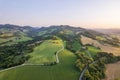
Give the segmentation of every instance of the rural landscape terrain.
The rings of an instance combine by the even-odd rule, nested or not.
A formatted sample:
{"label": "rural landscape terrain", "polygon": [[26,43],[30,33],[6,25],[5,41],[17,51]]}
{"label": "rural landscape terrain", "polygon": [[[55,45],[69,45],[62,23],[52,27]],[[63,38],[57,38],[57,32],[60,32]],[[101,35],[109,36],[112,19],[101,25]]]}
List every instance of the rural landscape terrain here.
{"label": "rural landscape terrain", "polygon": [[0,80],[120,80],[120,34],[119,36],[120,30],[112,30],[110,29],[106,30],[94,29],[94,30],[77,27],[66,25],[55,25],[47,27],[41,27],[21,26],[9,24],[1,24],[0,27]]}

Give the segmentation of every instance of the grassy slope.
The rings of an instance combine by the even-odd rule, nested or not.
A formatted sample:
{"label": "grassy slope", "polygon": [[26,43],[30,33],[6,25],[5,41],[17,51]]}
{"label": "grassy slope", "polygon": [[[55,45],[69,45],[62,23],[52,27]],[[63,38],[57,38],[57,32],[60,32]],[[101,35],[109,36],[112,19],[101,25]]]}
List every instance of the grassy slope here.
{"label": "grassy slope", "polygon": [[27,37],[23,36],[25,37],[20,37],[22,38],[18,40],[17,41],[15,36],[12,40],[14,41],[12,42],[10,42],[3,45],[11,45],[16,43],[25,41],[32,40],[31,38]]}
{"label": "grassy slope", "polygon": [[10,70],[3,72],[0,73],[0,80],[78,80],[79,76],[80,73],[77,71],[74,65],[75,65],[76,56],[72,53],[67,50],[62,50],[64,51],[60,52],[59,56],[60,60],[60,63],[56,65],[52,66],[26,66]]}
{"label": "grassy slope", "polygon": [[96,52],[101,52],[101,50],[93,46],[85,46],[89,49],[85,50],[84,50],[79,51],[83,54],[84,54],[89,57],[93,57],[98,53]]}
{"label": "grassy slope", "polygon": [[54,62],[55,60],[55,52],[56,52],[60,49],[61,49],[63,44],[62,40],[48,40],[44,42],[39,46],[34,49],[34,52],[30,53],[29,55],[33,56],[31,57],[33,58],[31,58],[26,62],[28,63],[41,64],[41,63],[50,62]]}
{"label": "grassy slope", "polygon": [[[19,32],[19,36],[12,35],[11,37],[2,38],[1,36],[0,41],[0,43],[6,42],[8,43],[2,44],[4,45],[8,45],[17,44],[15,43],[26,41],[31,40],[33,39],[29,37],[28,38],[26,34],[21,32],[20,34]],[[8,41],[9,41],[12,40],[11,42],[7,42]],[[3,36],[7,36],[9,35],[5,35]],[[11,32],[11,34],[12,34],[12,33]],[[21,39],[18,39],[19,38]]]}
{"label": "grassy slope", "polygon": [[[16,43],[25,41],[32,40],[32,38],[27,37],[23,36],[22,38],[21,36],[21,39],[16,40],[17,37],[11,37],[6,39],[2,38],[0,38],[0,43],[6,42],[8,43],[6,43],[2,45],[9,45],[16,44]],[[13,41],[11,42],[7,42],[7,41],[11,40]]]}
{"label": "grassy slope", "polygon": [[100,52],[101,50],[93,46],[87,46],[88,48],[88,50],[91,54],[93,56],[97,54],[97,52]]}

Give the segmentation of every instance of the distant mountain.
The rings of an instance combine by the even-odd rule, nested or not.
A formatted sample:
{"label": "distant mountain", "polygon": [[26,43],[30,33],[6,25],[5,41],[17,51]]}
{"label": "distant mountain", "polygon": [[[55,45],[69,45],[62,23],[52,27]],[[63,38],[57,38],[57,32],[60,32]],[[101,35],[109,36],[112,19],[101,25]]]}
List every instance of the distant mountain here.
{"label": "distant mountain", "polygon": [[120,29],[93,29],[95,30],[102,33],[109,34],[120,34]]}
{"label": "distant mountain", "polygon": [[38,33],[46,34],[50,34],[48,35],[53,34],[57,34],[62,33],[62,32],[67,34],[71,33],[72,35],[75,34],[82,34],[88,36],[102,35],[104,34],[95,31],[82,28],[78,27],[74,27],[67,25],[52,26],[46,27],[36,28],[29,26],[22,26],[7,24],[3,25],[0,25],[0,33],[17,33],[22,32],[30,35],[34,34],[34,37],[36,35],[37,36],[40,34]]}
{"label": "distant mountain", "polygon": [[[43,37],[54,36],[52,35],[60,37],[64,39],[71,39],[76,37],[80,37],[82,35],[93,39],[96,40],[108,43],[113,44],[113,41],[116,46],[117,44],[117,42],[112,37],[101,32],[97,30],[96,31],[94,30],[87,29],[79,27],[77,27],[66,25],[57,25],[46,27],[35,28],[30,26],[20,26],[8,24],[4,24],[6,25],[0,25],[0,37],[6,38],[9,37],[15,37],[23,39],[22,38],[22,37],[33,38],[38,36]],[[10,34],[12,35],[7,35]]]}
{"label": "distant mountain", "polygon": [[3,29],[13,30],[11,29],[16,30],[25,30],[30,29],[28,30],[33,29],[32,27],[28,26],[21,26],[9,24],[6,24],[2,25],[1,23],[0,28],[1,29],[5,28]]}
{"label": "distant mountain", "polygon": [[28,35],[26,36],[30,36],[29,33],[34,33],[38,30],[37,29],[29,26],[21,26],[9,24],[3,24],[5,25],[1,24],[0,27],[0,34],[5,33],[12,33],[13,35],[20,34],[22,33]]}

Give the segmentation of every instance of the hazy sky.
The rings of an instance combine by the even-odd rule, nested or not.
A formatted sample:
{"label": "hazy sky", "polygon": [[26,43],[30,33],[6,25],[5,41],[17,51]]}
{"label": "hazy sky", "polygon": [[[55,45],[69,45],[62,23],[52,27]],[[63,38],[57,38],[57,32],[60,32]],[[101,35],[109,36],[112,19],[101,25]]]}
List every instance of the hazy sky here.
{"label": "hazy sky", "polygon": [[59,25],[70,25],[83,27],[94,28],[120,28],[120,0],[0,0],[0,24],[5,24],[7,23],[21,25],[40,26]]}

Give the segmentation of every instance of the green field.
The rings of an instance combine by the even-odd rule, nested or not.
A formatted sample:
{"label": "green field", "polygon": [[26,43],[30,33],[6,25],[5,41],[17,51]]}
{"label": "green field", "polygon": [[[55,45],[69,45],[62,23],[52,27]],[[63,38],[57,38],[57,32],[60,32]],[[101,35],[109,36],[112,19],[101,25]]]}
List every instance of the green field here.
{"label": "green field", "polygon": [[78,80],[79,78],[80,73],[79,72],[76,68],[75,66],[76,56],[74,54],[67,50],[64,50],[60,52],[59,55],[60,63],[56,65],[50,66],[25,66],[14,69],[8,70],[9,71],[0,72],[0,80]]}
{"label": "green field", "polygon": [[47,40],[42,43],[42,44],[35,48],[33,52],[29,54],[31,57],[26,63],[39,64],[41,64],[51,62],[55,62],[56,60],[55,56],[55,52],[56,52],[62,48],[63,44],[62,40]]}
{"label": "green field", "polygon": [[94,57],[98,52],[101,52],[101,50],[93,46],[85,46],[88,48],[86,50],[82,50],[80,51],[81,53],[86,55],[90,57]]}
{"label": "green field", "polygon": [[88,48],[89,53],[90,52],[92,56],[94,56],[98,53],[96,52],[101,52],[101,50],[93,46],[87,46]]}

